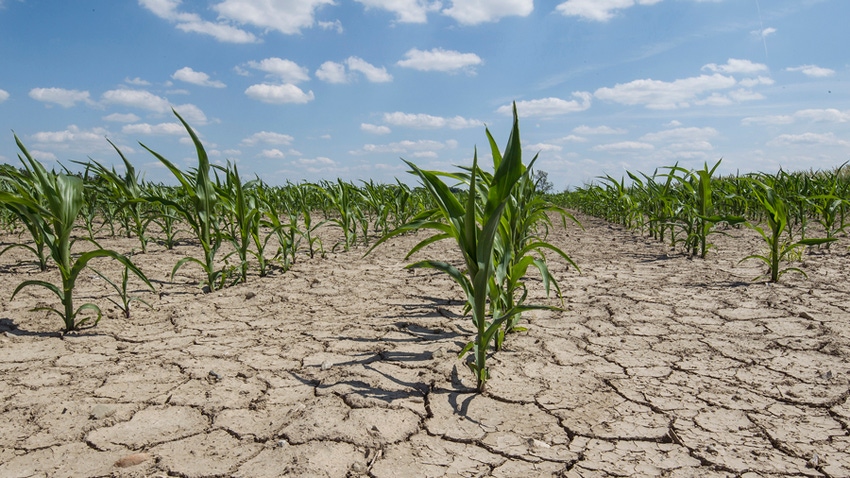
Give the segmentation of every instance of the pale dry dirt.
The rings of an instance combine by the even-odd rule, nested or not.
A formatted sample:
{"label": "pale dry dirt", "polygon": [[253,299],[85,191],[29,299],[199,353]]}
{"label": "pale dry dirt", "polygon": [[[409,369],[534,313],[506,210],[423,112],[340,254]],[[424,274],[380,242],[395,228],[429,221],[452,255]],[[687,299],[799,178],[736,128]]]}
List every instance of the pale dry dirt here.
{"label": "pale dry dirt", "polygon": [[[655,241],[592,218],[580,217],[585,229],[555,230],[549,238],[573,256],[582,274],[549,258],[565,296],[565,311],[526,313],[528,332],[509,336],[505,349],[491,357],[492,377],[485,394],[471,393],[472,376],[456,355],[474,332],[470,320],[462,316],[461,290],[446,276],[431,270],[404,270],[404,253],[422,236],[393,239],[364,258],[364,248],[300,261],[290,270],[204,295],[199,287],[200,271],[187,265],[171,282],[170,268],[185,254],[200,254],[197,247],[187,243],[170,252],[156,245],[133,259],[156,283],[157,293],[136,291],[153,309],[135,303],[131,319],[122,319],[106,300],[105,282],[89,271],[80,279],[78,301],[96,300],[109,315],[95,328],[62,336],[58,317],[29,309],[56,303],[45,289],[28,288],[9,301],[14,286],[26,278],[56,280],[56,270],[40,274],[22,250],[0,256],[0,477],[168,476],[195,477],[366,476],[620,477],[625,476],[711,477],[850,476],[850,296],[848,239],[802,257],[809,280],[789,273],[778,286],[750,280],[764,271],[758,263],[737,261],[763,249],[753,231],[730,229],[731,237],[712,236],[717,245],[706,260],[688,258]],[[447,241],[413,258],[456,259]],[[138,248],[136,240],[103,239],[104,244],[125,253]],[[538,280],[529,282],[534,300],[558,306],[557,299],[545,299]],[[95,266],[117,280],[118,267],[103,261]],[[324,229],[325,244],[332,243],[336,230]]]}

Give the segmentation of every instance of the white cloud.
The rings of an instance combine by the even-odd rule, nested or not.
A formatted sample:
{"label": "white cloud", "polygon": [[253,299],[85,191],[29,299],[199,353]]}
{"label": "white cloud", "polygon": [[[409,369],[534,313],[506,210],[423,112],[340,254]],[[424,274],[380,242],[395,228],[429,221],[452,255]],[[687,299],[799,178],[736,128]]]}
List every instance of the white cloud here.
{"label": "white cloud", "polygon": [[129,123],[133,123],[139,121],[140,118],[136,115],[131,113],[126,114],[114,113],[107,116],[103,117],[103,120],[112,122]]}
{"label": "white cloud", "polygon": [[744,87],[749,88],[760,85],[770,85],[774,84],[774,80],[768,77],[759,76],[756,78],[745,78],[740,81],[739,84]]}
{"label": "white cloud", "polygon": [[128,77],[123,81],[128,84],[136,86],[148,86],[151,84],[150,82],[140,78],[141,77],[132,78],[132,79]]}
{"label": "white cloud", "polygon": [[[552,97],[548,98],[534,100],[520,101],[516,103],[517,112],[520,117],[548,117],[583,111],[590,108],[592,95],[587,92],[574,92],[572,95],[578,99],[572,100],[567,100]],[[513,110],[511,105],[506,105],[498,108],[497,112],[507,115],[511,115]]]}
{"label": "white cloud", "polygon": [[30,150],[30,155],[34,158],[42,162],[46,161],[50,161],[54,162],[58,161],[58,157],[54,153],[45,151],[37,150]]}
{"label": "white cloud", "polygon": [[846,147],[850,146],[850,142],[837,137],[832,132],[822,134],[814,133],[792,134],[786,134],[780,135],[767,143],[768,145],[781,147],[797,145],[811,145],[834,146],[839,146]]}
{"label": "white cloud", "polygon": [[272,149],[267,149],[260,152],[258,156],[271,159],[281,159],[285,158],[285,154],[279,149],[274,148]]}
{"label": "white cloud", "polygon": [[253,99],[272,104],[280,104],[293,103],[302,104],[310,102],[314,99],[314,95],[312,91],[306,93],[295,85],[291,84],[274,85],[270,84],[256,84],[249,87],[245,90],[245,94]]}
{"label": "white cloud", "polygon": [[218,88],[223,88],[226,86],[222,81],[211,80],[208,74],[201,72],[194,71],[191,67],[185,67],[178,70],[170,76],[174,79],[196,85]]}
{"label": "white cloud", "polygon": [[438,11],[442,6],[439,1],[421,0],[356,0],[365,6],[367,10],[373,8],[386,10],[396,14],[397,21],[404,23],[427,23],[427,13]]}
{"label": "white cloud", "polygon": [[567,143],[573,143],[588,142],[587,138],[582,137],[577,135],[567,135],[567,136],[560,138],[559,137],[556,141],[558,142]]}
{"label": "white cloud", "polygon": [[362,123],[360,127],[361,130],[368,133],[382,135],[391,133],[391,129],[389,127],[382,125],[377,125],[366,123]]}
{"label": "white cloud", "polygon": [[832,69],[819,67],[815,65],[802,65],[802,66],[786,68],[786,71],[795,72],[802,72],[804,75],[817,78],[833,76],[836,72]]}
{"label": "white cloud", "polygon": [[662,0],[568,0],[556,6],[556,11],[566,16],[577,16],[589,20],[604,22],[610,20],[618,10],[629,8],[635,5],[652,5],[660,2]]}
{"label": "white cloud", "polygon": [[447,118],[423,114],[413,114],[400,112],[384,113],[384,121],[391,125],[421,129],[435,129],[447,127],[453,129],[461,129],[481,126],[482,122],[477,120],[464,118],[460,116],[456,116],[452,118]]}
{"label": "white cloud", "polygon": [[371,144],[366,144],[360,151],[350,151],[351,154],[385,153],[404,154],[408,153],[437,151],[445,149],[452,149],[457,147],[457,142],[453,140],[449,140],[444,143],[432,140],[418,140],[416,141],[408,140],[381,145]]}
{"label": "white cloud", "polygon": [[327,61],[321,64],[319,68],[315,73],[316,77],[325,82],[339,84],[348,82],[348,77],[346,73],[345,65],[331,61]]}
{"label": "white cloud", "polygon": [[537,152],[558,152],[563,150],[563,147],[558,145],[543,143],[539,143],[535,144],[523,145],[523,149],[525,150]]}
{"label": "white cloud", "polygon": [[167,99],[158,96],[144,90],[138,90],[123,88],[104,92],[101,100],[105,103],[137,108],[152,111],[159,113],[167,113],[170,109],[170,105]]}
{"label": "white cloud", "polygon": [[59,131],[55,131],[37,132],[30,137],[32,141],[32,150],[72,151],[87,154],[99,151],[107,151],[112,149],[104,138],[109,136],[108,130],[98,127],[88,130],[84,130],[75,125],[69,125],[65,130]]}
{"label": "white cloud", "polygon": [[627,133],[627,130],[619,128],[613,128],[606,126],[591,127],[584,125],[580,125],[572,130],[575,134],[590,135],[600,135],[623,134]]}
{"label": "white cloud", "polygon": [[140,4],[162,19],[176,23],[177,28],[185,32],[192,32],[210,35],[220,41],[234,43],[254,43],[259,41],[255,35],[223,22],[215,23],[203,20],[198,14],[180,12],[177,8],[181,5],[181,0],[139,0]]}
{"label": "white cloud", "polygon": [[761,30],[752,31],[751,33],[762,38],[764,38],[777,32],[777,29],[772,27],[768,27]]}
{"label": "white cloud", "polygon": [[667,82],[658,80],[642,79],[623,84],[618,84],[610,88],[599,88],[594,94],[595,98],[628,105],[643,105],[651,109],[673,109],[687,107],[702,94],[715,90],[721,90],[730,88],[736,85],[736,81],[733,77],[716,74],[710,76],[704,75]]}
{"label": "white cloud", "polygon": [[297,167],[299,171],[305,171],[311,174],[330,173],[335,173],[340,171],[340,166],[338,163],[327,157],[320,156],[313,158],[300,158],[291,162],[292,165]]}
{"label": "white cloud", "polygon": [[151,124],[145,123],[141,123],[125,125],[122,129],[122,133],[130,135],[182,135],[187,133],[184,127],[181,123],[169,122],[167,123]]}
{"label": "white cloud", "polygon": [[753,74],[769,70],[766,65],[759,63],[754,63],[749,60],[737,59],[730,58],[725,65],[718,65],[714,63],[707,64],[702,67],[703,70],[708,70],[715,72],[730,74]]}
{"label": "white cloud", "polygon": [[392,81],[393,77],[387,73],[386,68],[379,68],[372,65],[361,58],[352,56],[345,61],[350,71],[357,71],[361,73],[366,77],[368,81],[375,83],[388,82]]}
{"label": "white cloud", "polygon": [[308,69],[300,66],[291,60],[274,57],[264,59],[259,62],[253,61],[249,61],[247,65],[255,69],[262,71],[279,78],[287,83],[296,84],[310,79]]}
{"label": "white cloud", "polygon": [[344,32],[342,24],[339,20],[336,20],[332,22],[326,21],[319,21],[318,24],[319,27],[324,30],[333,30],[340,34]]}
{"label": "white cloud", "polygon": [[222,17],[244,24],[252,25],[265,30],[276,30],[285,34],[298,34],[304,28],[312,27],[315,22],[314,16],[317,9],[325,5],[334,5],[334,0],[225,0],[212,7]]}
{"label": "white cloud", "polygon": [[89,91],[71,90],[60,88],[34,88],[30,90],[29,95],[32,99],[47,103],[54,103],[66,108],[72,107],[80,102],[91,103]]}
{"label": "white cloud", "polygon": [[656,149],[653,145],[648,143],[632,141],[623,141],[625,142],[620,142],[601,145],[596,146],[591,149],[594,151],[608,152],[615,153],[625,153],[637,151],[646,151]]}
{"label": "white cloud", "polygon": [[424,51],[413,48],[405,53],[405,59],[397,62],[397,65],[422,71],[432,71],[451,72],[461,70],[474,71],[473,67],[483,64],[483,60],[474,53],[462,53],[457,51],[435,48],[429,51]]}
{"label": "white cloud", "polygon": [[183,105],[175,106],[174,109],[184,120],[193,125],[201,125],[207,123],[207,117],[200,108],[192,104],[185,104]]}
{"label": "white cloud", "polygon": [[701,128],[695,127],[681,127],[653,133],[649,133],[642,136],[640,140],[648,142],[673,142],[700,141],[717,136],[719,131],[711,127],[705,127]]}
{"label": "white cloud", "polygon": [[10,97],[10,95],[7,91],[0,89],[0,103],[4,102],[6,100]]}
{"label": "white cloud", "polygon": [[286,134],[264,131],[254,133],[254,134],[242,140],[241,143],[247,146],[253,146],[261,143],[275,145],[290,145],[294,139],[292,136]]}
{"label": "white cloud", "polygon": [[450,8],[443,9],[442,13],[465,25],[475,25],[480,23],[497,21],[501,18],[508,16],[519,16],[524,17],[529,15],[533,10],[533,0],[453,0]]}
{"label": "white cloud", "polygon": [[791,115],[775,115],[756,117],[747,117],[742,120],[742,124],[746,125],[759,124],[776,125],[793,124],[799,120],[815,122],[821,122],[844,123],[850,121],[850,110],[842,111],[832,108],[827,109],[809,109],[799,110]]}

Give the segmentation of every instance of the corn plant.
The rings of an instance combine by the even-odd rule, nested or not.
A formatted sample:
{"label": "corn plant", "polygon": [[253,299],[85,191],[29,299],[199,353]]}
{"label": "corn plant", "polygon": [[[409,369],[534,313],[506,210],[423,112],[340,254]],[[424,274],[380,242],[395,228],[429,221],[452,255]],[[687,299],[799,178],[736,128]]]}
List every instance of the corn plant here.
{"label": "corn plant", "polygon": [[[761,175],[761,179],[753,178],[752,181],[755,186],[753,192],[758,203],[762,208],[768,224],[768,231],[758,224],[747,221],[747,226],[759,233],[769,249],[766,254],[755,254],[745,257],[741,262],[752,259],[764,262],[768,267],[768,274],[755,278],[769,277],[770,282],[776,283],[786,272],[796,272],[806,277],[806,273],[797,267],[782,267],[792,252],[801,247],[824,244],[837,240],[833,238],[808,238],[795,241],[790,238],[793,233],[789,227],[789,212],[785,201],[775,190],[772,185],[774,179],[766,175]],[[782,236],[787,233],[788,237]]]}
{"label": "corn plant", "polygon": [[[39,307],[33,310],[43,310],[55,313],[62,318],[66,332],[77,330],[88,324],[96,325],[102,316],[101,310],[95,303],[87,303],[74,307],[74,290],[77,278],[93,258],[111,258],[118,261],[144,281],[149,287],[153,287],[143,273],[125,257],[114,251],[100,248],[80,254],[75,259],[71,252],[72,240],[71,235],[80,212],[83,206],[83,180],[78,177],[46,171],[44,167],[32,157],[16,135],[15,140],[23,155],[20,159],[33,174],[33,187],[41,193],[41,198],[25,195],[14,195],[7,192],[0,193],[0,203],[13,204],[28,210],[37,212],[44,220],[39,222],[37,226],[59,270],[61,278],[61,285],[39,280],[26,280],[19,284],[12,293],[12,299],[24,288],[32,286],[44,287],[57,295],[62,305],[61,309],[50,307]],[[83,311],[91,311],[95,316],[80,317]]]}
{"label": "corn plant", "polygon": [[92,269],[95,273],[110,285],[117,292],[120,301],[107,296],[107,299],[120,309],[125,318],[131,318],[131,302],[138,302],[143,304],[152,309],[151,304],[138,296],[130,295],[128,288],[130,268],[125,265],[123,269],[120,283],[117,283],[98,270]]}
{"label": "corn plant", "polygon": [[123,225],[128,238],[134,235],[140,241],[141,251],[146,253],[149,240],[146,232],[153,218],[144,212],[145,203],[143,199],[145,195],[141,182],[133,165],[127,159],[120,149],[111,141],[107,139],[109,143],[118,154],[125,166],[125,173],[123,177],[118,174],[114,168],[110,169],[92,159],[87,163],[78,163],[93,171],[105,181],[110,189],[113,201],[118,204],[119,217]]}
{"label": "corn plant", "polygon": [[[462,289],[466,296],[466,306],[476,330],[476,336],[459,352],[461,358],[472,352],[471,360],[466,362],[476,379],[478,392],[483,392],[490,375],[487,363],[489,348],[506,321],[525,310],[549,307],[524,304],[527,292],[509,309],[497,306],[488,308],[488,300],[499,295],[494,289],[500,287],[496,278],[496,249],[500,244],[499,231],[503,224],[505,209],[510,201],[515,186],[525,172],[525,167],[522,163],[518,121],[514,104],[514,124],[504,154],[493,154],[494,172],[490,178],[478,166],[478,153],[474,154],[472,167],[465,173],[455,174],[423,170],[411,162],[404,160],[428,192],[436,207],[418,214],[408,223],[384,235],[370,250],[396,235],[423,229],[436,231],[434,235],[421,241],[408,252],[407,257],[440,240],[453,239],[463,257],[465,269],[461,270],[449,263],[437,260],[425,260],[410,264],[407,268],[432,268],[448,274]],[[458,198],[442,177],[463,181],[468,184],[464,201]],[[487,135],[492,146],[494,142],[488,129]]]}
{"label": "corn plant", "polygon": [[362,232],[365,241],[367,237],[368,223],[358,201],[361,195],[360,191],[354,185],[338,179],[336,183],[324,182],[312,185],[317,191],[324,195],[333,212],[327,220],[331,223],[337,225],[343,233],[343,239],[332,247],[332,251],[341,245],[346,253],[357,242],[358,226]]}
{"label": "corn plant", "polygon": [[45,202],[44,194],[39,184],[35,182],[35,174],[28,164],[24,162],[24,173],[11,167],[4,170],[4,177],[10,190],[1,192],[8,198],[17,197],[23,201],[14,201],[6,200],[0,201],[5,210],[9,211],[27,230],[32,241],[32,245],[25,243],[14,243],[0,250],[0,256],[14,248],[22,248],[31,252],[36,256],[40,271],[47,270],[49,257],[47,244],[48,238],[44,234],[48,229],[47,220],[41,213],[41,209],[35,206]]}
{"label": "corn plant", "polygon": [[199,242],[204,252],[203,260],[190,256],[180,259],[172,269],[171,278],[173,279],[179,269],[187,263],[193,263],[200,266],[206,274],[206,283],[210,292],[225,286],[229,269],[216,266],[216,256],[225,238],[220,228],[217,207],[220,200],[215,184],[210,177],[210,166],[207,154],[200,140],[190,126],[176,111],[172,110],[188,132],[195,146],[198,159],[198,166],[193,176],[185,173],[168,160],[143,144],[139,143],[168,168],[179,182],[178,190],[188,199],[187,205],[162,196],[147,196],[146,200],[172,208],[188,223],[195,237]]}
{"label": "corn plant", "polygon": [[[237,166],[228,163],[227,168],[219,168],[225,174],[225,183],[217,189],[223,208],[227,214],[230,231],[228,236],[240,260],[239,279],[242,283],[246,282],[249,265],[247,256],[251,254],[260,260],[262,276],[265,272],[265,261],[261,253],[263,243],[259,239],[259,229],[261,214],[256,200],[250,191],[255,187],[256,182],[243,183],[239,175]],[[261,246],[260,254],[254,254],[250,248],[252,244]]]}

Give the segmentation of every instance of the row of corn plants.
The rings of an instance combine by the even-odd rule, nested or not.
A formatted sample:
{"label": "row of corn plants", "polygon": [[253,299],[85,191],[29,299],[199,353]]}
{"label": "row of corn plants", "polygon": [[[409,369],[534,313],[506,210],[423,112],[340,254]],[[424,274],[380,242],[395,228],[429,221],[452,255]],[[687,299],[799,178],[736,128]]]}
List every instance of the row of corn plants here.
{"label": "row of corn plants", "polygon": [[[719,161],[711,167],[706,163],[702,169],[689,170],[676,164],[658,169],[651,174],[627,172],[628,180],[606,176],[593,183],[557,195],[554,200],[560,204],[642,232],[690,255],[704,258],[713,245],[709,240],[713,234],[725,234],[730,226],[745,226],[757,232],[765,244],[765,252],[750,255],[741,260],[755,260],[763,262],[767,268],[766,274],[755,279],[765,278],[776,283],[784,273],[791,272],[807,275],[800,268],[788,266],[803,248],[815,246],[827,248],[850,225],[847,213],[850,202],[850,180],[843,165],[833,170],[790,173],[782,170],[775,174],[762,173],[728,176],[715,176]],[[810,237],[812,223],[818,223],[825,237]]]}
{"label": "row of corn plants", "polygon": [[[137,275],[150,287],[143,273],[127,257],[101,248],[97,239],[119,236],[138,239],[141,255],[147,252],[151,242],[171,249],[181,243],[199,245],[203,254],[179,259],[171,271],[171,280],[185,268],[198,268],[204,277],[198,282],[209,292],[247,280],[254,269],[261,278],[276,268],[285,272],[301,257],[313,257],[327,253],[317,228],[327,224],[340,230],[343,239],[329,248],[347,251],[405,223],[428,206],[430,200],[423,189],[412,189],[405,184],[381,185],[370,182],[361,187],[345,181],[291,184],[278,187],[268,186],[258,179],[243,180],[235,164],[211,165],[203,144],[193,129],[175,112],[196,148],[197,166],[185,171],[147,145],[141,145],[170,171],[177,183],[177,187],[145,182],[115,143],[109,142],[125,166],[122,174],[96,160],[75,162],[85,170],[75,175],[63,166],[62,173],[48,172],[26,149],[17,137],[22,168],[0,165],[0,226],[21,239],[0,248],[0,256],[15,248],[24,248],[36,258],[39,269],[44,272],[54,263],[62,271],[62,286],[36,281],[26,281],[14,292],[36,284],[56,292],[63,307],[53,310],[62,316],[67,332],[98,321],[102,313],[94,303],[73,309],[73,289],[77,276],[92,258],[110,256],[125,264],[123,277],[114,280],[94,270],[121,296],[121,300],[110,300],[128,316],[130,302],[143,300],[128,296],[129,273]],[[80,238],[97,250],[92,253],[71,253],[71,246]]]}
{"label": "row of corn plants", "polygon": [[460,267],[445,261],[429,259],[410,264],[408,268],[431,268],[448,274],[462,289],[466,298],[465,312],[469,314],[476,332],[474,338],[460,351],[460,358],[469,357],[465,362],[474,375],[478,393],[483,392],[490,375],[487,359],[493,348],[501,347],[506,333],[518,331],[519,316],[526,311],[536,309],[560,310],[555,306],[528,303],[528,287],[524,280],[529,267],[536,267],[548,294],[551,283],[560,292],[557,281],[547,268],[545,252],[553,252],[575,267],[567,254],[545,240],[552,220],[547,213],[552,212],[564,219],[574,219],[567,211],[543,200],[537,195],[531,167],[536,157],[527,165],[523,164],[518,120],[515,105],[513,127],[503,154],[488,129],[486,133],[492,157],[492,173],[480,167],[477,150],[474,154],[471,167],[460,168],[458,172],[425,171],[412,162],[405,161],[432,199],[435,207],[426,210],[385,234],[370,250],[397,235],[418,231],[434,231],[432,235],[419,242],[406,254],[408,258],[440,240],[453,240],[464,261]]}

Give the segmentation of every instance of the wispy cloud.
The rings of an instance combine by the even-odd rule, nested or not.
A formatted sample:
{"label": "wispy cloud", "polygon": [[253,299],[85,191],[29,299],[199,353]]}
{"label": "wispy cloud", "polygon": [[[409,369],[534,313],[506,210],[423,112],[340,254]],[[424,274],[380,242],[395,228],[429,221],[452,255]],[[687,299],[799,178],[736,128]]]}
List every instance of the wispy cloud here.
{"label": "wispy cloud", "polygon": [[355,56],[351,56],[342,63],[327,61],[323,63],[315,73],[317,78],[328,83],[334,83],[338,84],[347,83],[353,79],[355,71],[361,73],[370,82],[377,83],[392,82],[393,76],[387,72],[386,67],[377,67],[360,58]]}
{"label": "wispy cloud", "polygon": [[0,103],[1,103],[7,100],[10,96],[10,94],[6,91],[2,89],[0,89]]}
{"label": "wispy cloud", "polygon": [[281,145],[290,145],[294,139],[291,135],[273,132],[262,131],[253,134],[241,141],[241,144],[248,146],[254,146],[258,144]]}
{"label": "wispy cloud", "polygon": [[800,145],[808,145],[835,146],[850,147],[850,141],[839,138],[835,134],[830,132],[821,134],[817,133],[787,134],[783,134],[778,136],[767,143],[768,145],[773,146],[782,147]]}
{"label": "wispy cloud", "polygon": [[820,67],[815,65],[802,65],[802,66],[786,68],[786,71],[793,72],[800,72],[807,76],[815,78],[820,78],[833,76],[836,72],[834,70],[827,68]]}
{"label": "wispy cloud", "polygon": [[703,66],[702,69],[720,73],[733,74],[753,74],[767,71],[768,67],[766,65],[759,63],[755,63],[749,60],[743,59],[734,59],[730,58],[726,64],[720,65],[714,63],[710,63]]}
{"label": "wispy cloud", "polygon": [[34,88],[30,90],[29,95],[32,99],[42,102],[56,104],[66,108],[72,107],[79,103],[93,104],[88,91],[72,90],[61,88],[54,88]]}
{"label": "wispy cloud", "polygon": [[437,48],[427,51],[425,51],[414,48],[404,53],[405,60],[401,60],[396,64],[402,67],[423,71],[454,72],[464,70],[474,74],[474,67],[482,64],[483,60],[477,55],[473,53],[463,53],[456,51]]}
{"label": "wispy cloud", "polygon": [[361,131],[363,131],[367,133],[380,135],[387,134],[391,133],[391,129],[384,125],[377,125],[366,123],[361,123],[360,127]]}
{"label": "wispy cloud", "polygon": [[180,31],[199,33],[209,35],[222,42],[239,43],[254,43],[259,41],[257,37],[251,33],[224,22],[215,23],[203,20],[198,14],[182,12],[177,9],[181,4],[181,0],[138,0],[141,5],[159,17],[174,23]]}
{"label": "wispy cloud", "polygon": [[650,109],[672,109],[689,107],[691,103],[703,94],[716,90],[724,90],[734,87],[737,83],[734,77],[717,74],[711,75],[705,75],[675,80],[671,82],[649,79],[642,79],[599,89],[594,92],[594,96],[599,99],[629,105],[643,105]]}
{"label": "wispy cloud", "polygon": [[773,115],[754,117],[746,117],[741,121],[743,125],[761,124],[776,125],[791,124],[800,121],[840,123],[850,122],[850,110],[844,111],[832,108],[826,109],[807,109],[799,110],[790,115]]}

